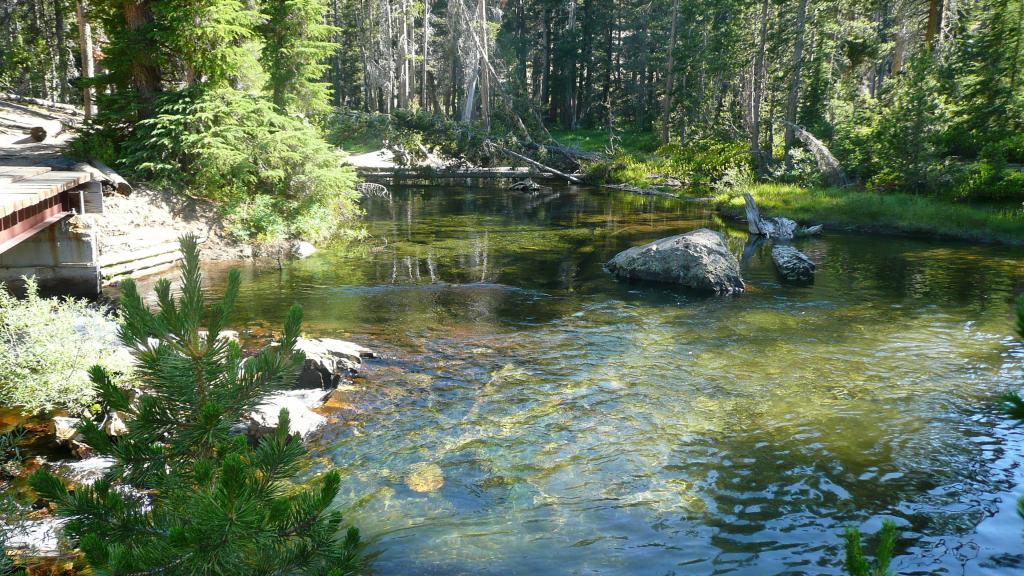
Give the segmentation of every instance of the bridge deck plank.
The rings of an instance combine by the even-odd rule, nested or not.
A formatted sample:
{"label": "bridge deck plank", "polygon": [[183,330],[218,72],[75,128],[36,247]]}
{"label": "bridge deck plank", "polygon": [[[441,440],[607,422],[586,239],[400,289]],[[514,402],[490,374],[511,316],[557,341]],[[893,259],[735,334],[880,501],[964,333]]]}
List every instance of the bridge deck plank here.
{"label": "bridge deck plank", "polygon": [[[38,171],[38,167],[0,167],[0,218],[6,217],[18,211],[47,200],[66,191],[73,189],[91,180],[91,176],[88,172],[65,171],[51,171],[47,169],[31,174],[34,169]],[[21,171],[22,178],[12,181],[5,181],[1,179],[6,175],[17,175],[17,169],[27,168]]]}

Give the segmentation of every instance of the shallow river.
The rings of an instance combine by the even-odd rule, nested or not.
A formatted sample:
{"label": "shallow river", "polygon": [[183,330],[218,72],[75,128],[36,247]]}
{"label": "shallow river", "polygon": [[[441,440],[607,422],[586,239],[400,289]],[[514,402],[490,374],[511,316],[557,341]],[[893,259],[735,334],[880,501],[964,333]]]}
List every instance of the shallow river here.
{"label": "shallow river", "polygon": [[[349,338],[380,350],[386,357],[370,362],[366,376],[334,402],[333,422],[317,445],[320,466],[335,466],[347,473],[342,502],[381,555],[374,565],[376,575],[840,574],[843,528],[854,525],[873,535],[885,518],[902,526],[896,568],[902,574],[1024,574],[1024,523],[1014,511],[1024,440],[992,407],[1000,393],[1020,387],[1024,350],[1013,335],[1009,311],[1013,295],[1024,288],[1023,250],[835,233],[797,244],[820,265],[816,283],[808,288],[782,285],[773,272],[769,248],[756,249],[742,265],[749,291],[739,297],[701,298],[667,286],[618,283],[602,271],[602,263],[625,247],[704,226],[725,231],[736,254],[743,252],[746,232],[723,224],[701,204],[573,188],[535,196],[489,189],[407,188],[365,204],[371,240],[357,249],[339,247],[278,269],[248,268],[239,305],[241,326],[279,325],[292,302],[304,305],[309,333]],[[424,493],[410,488],[410,473],[429,469],[423,462],[441,468],[444,486]]]}

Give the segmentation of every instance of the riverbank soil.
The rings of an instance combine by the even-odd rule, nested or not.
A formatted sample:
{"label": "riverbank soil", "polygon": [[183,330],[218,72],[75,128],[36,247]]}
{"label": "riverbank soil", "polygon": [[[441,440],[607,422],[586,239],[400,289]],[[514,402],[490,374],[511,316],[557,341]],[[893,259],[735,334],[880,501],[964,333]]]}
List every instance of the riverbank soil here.
{"label": "riverbank soil", "polygon": [[[132,180],[133,192],[128,196],[113,194],[104,195],[104,213],[85,215],[100,231],[100,254],[130,253],[175,240],[183,234],[192,233],[204,240],[202,251],[204,260],[233,260],[250,256],[251,248],[233,241],[225,232],[215,205],[208,201],[189,197],[178,192]],[[66,147],[83,121],[82,114],[71,111],[68,107],[46,108],[0,100],[0,166],[47,166],[55,170],[71,170],[77,161],[66,155]],[[47,130],[46,138],[39,142],[34,141],[26,134],[29,126],[41,126]]]}

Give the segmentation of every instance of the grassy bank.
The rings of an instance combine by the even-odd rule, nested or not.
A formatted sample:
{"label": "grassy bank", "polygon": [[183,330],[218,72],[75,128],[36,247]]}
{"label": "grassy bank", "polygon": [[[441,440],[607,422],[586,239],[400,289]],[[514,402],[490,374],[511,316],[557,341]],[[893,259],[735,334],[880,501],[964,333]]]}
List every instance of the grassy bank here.
{"label": "grassy bank", "polygon": [[[1006,209],[984,208],[952,203],[934,198],[899,193],[881,194],[849,189],[806,189],[794,185],[762,184],[748,187],[765,216],[785,216],[804,223],[821,224],[834,228],[1002,243],[1016,245],[1024,245],[1024,208]],[[743,214],[742,190],[716,196],[717,207],[727,216],[738,217]]]}

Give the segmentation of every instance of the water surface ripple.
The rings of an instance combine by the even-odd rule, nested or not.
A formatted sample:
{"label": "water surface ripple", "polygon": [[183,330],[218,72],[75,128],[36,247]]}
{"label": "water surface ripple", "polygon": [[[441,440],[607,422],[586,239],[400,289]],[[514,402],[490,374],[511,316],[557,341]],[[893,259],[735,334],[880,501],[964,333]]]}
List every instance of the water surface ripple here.
{"label": "water surface ripple", "polygon": [[[600,264],[625,247],[704,225],[724,231],[737,255],[743,252],[747,234],[724,225],[702,205],[579,189],[561,189],[535,196],[488,189],[406,189],[366,204],[371,241],[358,248],[340,247],[278,270],[251,268],[239,304],[248,323],[279,322],[292,301],[305,306],[309,332],[346,336],[386,351],[356,388],[336,398],[332,421],[316,448],[325,463],[346,473],[342,502],[382,554],[375,564],[376,575],[841,574],[841,530],[853,524],[872,534],[886,518],[902,526],[896,569],[902,574],[1024,574],[1023,521],[1014,514],[1023,437],[992,409],[999,394],[1019,386],[1023,350],[1011,333],[1010,302],[1024,284],[1020,250],[916,240],[835,234],[797,244],[820,264],[817,282],[808,288],[782,285],[770,266],[770,246],[755,248],[743,264],[749,292],[732,298],[702,298],[665,286],[617,283],[603,272]],[[424,461],[441,467],[445,485],[433,492],[416,492],[407,484],[411,466]]]}

